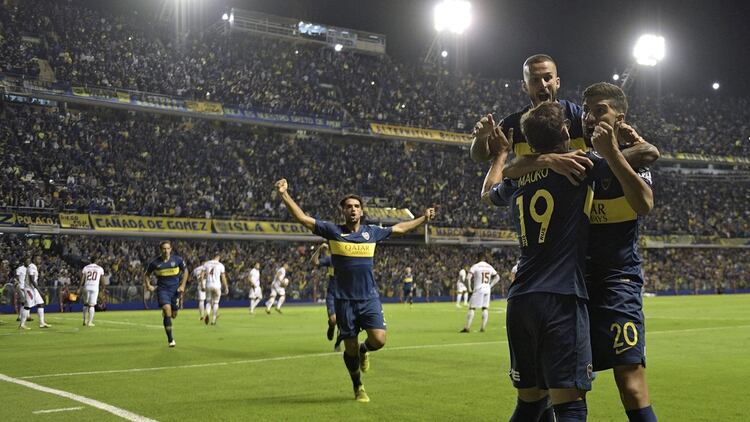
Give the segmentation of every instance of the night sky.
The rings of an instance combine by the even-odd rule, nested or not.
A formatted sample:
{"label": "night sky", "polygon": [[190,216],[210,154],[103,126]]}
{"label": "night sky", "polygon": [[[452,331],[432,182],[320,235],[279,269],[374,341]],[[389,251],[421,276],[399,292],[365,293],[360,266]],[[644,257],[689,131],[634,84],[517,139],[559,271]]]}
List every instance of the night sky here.
{"label": "night sky", "polygon": [[[474,21],[466,34],[468,71],[490,77],[520,79],[522,61],[531,54],[543,52],[556,58],[563,84],[571,88],[609,79],[615,71],[620,72],[632,62],[632,48],[639,35],[645,32],[658,33],[666,38],[667,48],[666,59],[655,68],[640,70],[636,88],[641,91],[688,96],[718,95],[710,87],[717,80],[721,85],[719,96],[746,96],[750,94],[750,78],[743,73],[750,68],[750,1],[715,1],[675,0],[659,1],[509,0],[472,0]],[[386,34],[388,54],[400,61],[415,62],[423,57],[435,34],[432,24],[432,10],[437,0],[202,0],[207,22],[215,20],[230,6],[304,20]],[[98,7],[116,8],[124,2],[100,1]],[[150,0],[150,7],[162,3]],[[137,2],[128,2],[132,8]]]}

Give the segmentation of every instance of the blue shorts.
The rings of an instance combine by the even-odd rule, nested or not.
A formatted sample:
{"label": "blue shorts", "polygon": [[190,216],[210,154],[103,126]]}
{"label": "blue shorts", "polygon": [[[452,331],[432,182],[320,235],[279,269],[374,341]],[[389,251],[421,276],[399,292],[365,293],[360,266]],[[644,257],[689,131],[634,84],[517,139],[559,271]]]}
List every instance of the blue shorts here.
{"label": "blue shorts", "polygon": [[357,300],[335,299],[334,303],[335,307],[337,323],[341,337],[345,339],[350,338],[356,338],[360,330],[373,329],[386,329],[386,325],[383,314],[382,306],[379,298],[372,298],[374,299]]}
{"label": "blue shorts", "polygon": [[645,368],[645,331],[641,292],[642,284],[639,280],[632,281],[623,277],[612,280],[601,281],[587,284],[588,293],[590,298],[589,302],[590,332],[592,348],[593,366],[595,371],[605,370],[621,365],[642,364]]}
{"label": "blue shorts", "polygon": [[509,343],[511,367],[509,374],[515,388],[575,388],[586,391],[590,390],[593,371],[589,338],[588,314],[585,301],[573,295],[564,295],[549,293],[530,293],[510,298],[507,304],[506,326]]}
{"label": "blue shorts", "polygon": [[179,296],[177,292],[179,285],[177,285],[173,287],[167,286],[157,286],[156,290],[159,307],[163,307],[165,305],[170,304],[174,312],[178,309],[177,304],[177,300]]}
{"label": "blue shorts", "polygon": [[405,296],[411,295],[413,292],[413,283],[403,284],[403,292]]}
{"label": "blue shorts", "polygon": [[328,316],[335,315],[336,312],[334,304],[334,300],[333,289],[332,290],[330,283],[332,282],[329,282],[329,287],[328,285],[325,301],[327,313]]}

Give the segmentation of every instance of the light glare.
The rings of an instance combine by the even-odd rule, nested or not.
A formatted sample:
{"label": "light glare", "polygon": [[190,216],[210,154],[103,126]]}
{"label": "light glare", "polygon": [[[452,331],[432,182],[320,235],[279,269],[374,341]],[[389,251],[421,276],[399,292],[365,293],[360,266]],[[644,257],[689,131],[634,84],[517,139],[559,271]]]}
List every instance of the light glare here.
{"label": "light glare", "polygon": [[471,22],[471,4],[465,0],[445,0],[437,4],[434,9],[434,26],[436,31],[441,32],[445,30],[458,34],[462,34],[469,26]]}
{"label": "light glare", "polygon": [[663,37],[650,34],[640,36],[633,50],[633,54],[638,64],[648,66],[654,66],[665,57],[665,41]]}
{"label": "light glare", "polygon": [[444,59],[445,58],[448,56],[448,52],[445,50],[444,49],[441,53],[441,55]]}
{"label": "light glare", "polygon": [[714,82],[712,85],[712,87],[714,90],[718,90],[720,88],[720,84],[718,82]]}
{"label": "light glare", "polygon": [[613,74],[612,78],[614,81],[618,81],[620,79],[620,75],[615,73],[616,74]]}

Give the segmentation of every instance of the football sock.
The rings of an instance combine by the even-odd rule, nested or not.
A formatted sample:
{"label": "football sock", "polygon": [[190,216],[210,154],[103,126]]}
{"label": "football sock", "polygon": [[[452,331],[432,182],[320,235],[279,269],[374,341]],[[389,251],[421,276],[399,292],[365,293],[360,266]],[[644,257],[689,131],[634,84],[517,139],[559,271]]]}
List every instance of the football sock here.
{"label": "football sock", "polygon": [[269,299],[268,300],[266,304],[266,308],[270,311],[271,307],[272,308],[275,301],[275,298],[273,297]]}
{"label": "football sock", "polygon": [[482,316],[481,329],[483,329],[484,330],[487,324],[488,320],[488,315],[489,317],[488,311],[487,309],[483,309],[482,312]]}
{"label": "football sock", "polygon": [[383,347],[381,346],[375,347],[369,343],[369,340],[365,340],[362,344],[361,342],[359,349],[361,354],[370,351],[374,351],[378,350]]}
{"label": "football sock", "polygon": [[283,304],[285,301],[285,296],[281,296],[278,301],[277,304],[277,309],[280,309]]}
{"label": "football sock", "polygon": [[37,307],[37,311],[39,318],[39,324],[41,325],[45,325],[45,321],[44,318],[45,316],[44,307],[40,306],[41,307]]}
{"label": "football sock", "polygon": [[214,322],[215,323],[218,316],[219,303],[216,303],[212,305],[212,322]]}
{"label": "football sock", "polygon": [[88,319],[87,323],[89,323],[89,324],[93,322],[93,320],[95,312],[95,307],[93,306],[91,306],[87,308],[89,308],[88,315]]}
{"label": "football sock", "polygon": [[359,364],[360,364],[358,355],[352,356],[347,355],[344,351],[343,357],[345,364],[348,370],[355,390],[362,384],[361,380],[361,376],[359,368]]}
{"label": "football sock", "polygon": [[531,421],[536,422],[539,420],[540,415],[544,412],[547,405],[547,397],[546,397],[534,402],[526,402],[518,398],[515,410],[510,419],[509,422],[527,422]]}
{"label": "football sock", "polygon": [[172,318],[168,316],[164,316],[166,317],[163,317],[163,323],[167,337],[168,341],[171,342],[173,341],[172,330]]}
{"label": "football sock", "polygon": [[458,294],[457,296],[456,303],[457,306],[460,306],[462,294]]}
{"label": "football sock", "polygon": [[20,325],[25,325],[25,324],[30,313],[30,309],[24,307],[21,311],[21,318]]}
{"label": "football sock", "polygon": [[467,313],[467,320],[465,328],[470,329],[472,322],[473,322],[474,314],[475,313],[474,309],[470,309]]}
{"label": "football sock", "polygon": [[586,421],[587,415],[587,405],[585,400],[578,400],[575,401],[559,404],[553,406],[557,422],[575,422]]}
{"label": "football sock", "polygon": [[651,405],[644,408],[626,411],[628,418],[629,422],[656,422],[657,420],[656,416]]}
{"label": "football sock", "polygon": [[198,303],[199,313],[201,317],[204,317],[205,313],[205,306],[203,301],[199,300]]}
{"label": "football sock", "polygon": [[83,323],[86,324],[88,323],[88,313],[90,308],[88,305],[84,304],[83,308],[82,306],[83,319]]}

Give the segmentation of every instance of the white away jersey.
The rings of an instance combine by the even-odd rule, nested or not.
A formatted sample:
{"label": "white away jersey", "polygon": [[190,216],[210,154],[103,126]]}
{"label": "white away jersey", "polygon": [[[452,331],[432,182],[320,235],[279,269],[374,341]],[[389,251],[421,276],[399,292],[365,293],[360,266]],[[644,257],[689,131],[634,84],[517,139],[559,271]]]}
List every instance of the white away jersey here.
{"label": "white away jersey", "polygon": [[284,279],[286,276],[286,271],[284,267],[281,267],[277,269],[272,283],[272,287],[276,288],[280,288],[282,287],[282,283]]}
{"label": "white away jersey", "polygon": [[18,288],[22,288],[21,289],[25,288],[26,284],[27,271],[27,267],[23,265],[20,265],[15,271],[16,281]]}
{"label": "white away jersey", "polygon": [[484,261],[480,261],[472,266],[469,271],[474,291],[484,291],[489,292],[491,280],[493,276],[497,275],[497,271],[489,264]]}
{"label": "white away jersey", "polygon": [[100,285],[100,280],[104,273],[103,267],[93,263],[88,265],[83,268],[82,273],[84,277],[84,286],[89,289],[98,289]]}
{"label": "white away jersey", "polygon": [[260,287],[260,273],[258,269],[254,268],[252,268],[249,275],[250,279],[250,283],[254,289]]}
{"label": "white away jersey", "polygon": [[[27,273],[26,278],[27,276],[27,281],[33,282],[33,283],[38,285],[38,277],[39,275],[37,266],[32,263],[28,265]],[[27,287],[33,287],[33,285],[29,284],[28,283]]]}
{"label": "white away jersey", "polygon": [[223,264],[216,260],[212,260],[207,262],[202,266],[204,266],[206,281],[206,288],[221,288],[221,274],[225,274],[225,268]]}

